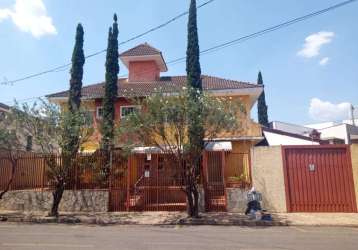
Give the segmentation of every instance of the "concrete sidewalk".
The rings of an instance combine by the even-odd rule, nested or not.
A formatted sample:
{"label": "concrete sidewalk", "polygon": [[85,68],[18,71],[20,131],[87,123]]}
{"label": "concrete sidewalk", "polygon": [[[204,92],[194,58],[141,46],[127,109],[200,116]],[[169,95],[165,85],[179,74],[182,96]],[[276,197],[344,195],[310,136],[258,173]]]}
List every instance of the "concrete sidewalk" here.
{"label": "concrete sidewalk", "polygon": [[286,221],[289,225],[302,226],[345,226],[358,227],[358,213],[285,213],[281,214],[275,214],[274,216],[276,219]]}
{"label": "concrete sidewalk", "polygon": [[23,213],[7,211],[0,211],[0,221],[13,222],[38,223],[53,223],[84,224],[111,225],[209,225],[244,226],[343,226],[358,227],[358,214],[346,213],[298,213],[272,214],[273,221],[260,221],[252,220],[243,214],[237,213],[207,213],[201,214],[201,218],[197,219],[187,218],[186,213],[176,212],[125,212],[103,213],[61,213],[60,218],[46,217],[46,213]]}

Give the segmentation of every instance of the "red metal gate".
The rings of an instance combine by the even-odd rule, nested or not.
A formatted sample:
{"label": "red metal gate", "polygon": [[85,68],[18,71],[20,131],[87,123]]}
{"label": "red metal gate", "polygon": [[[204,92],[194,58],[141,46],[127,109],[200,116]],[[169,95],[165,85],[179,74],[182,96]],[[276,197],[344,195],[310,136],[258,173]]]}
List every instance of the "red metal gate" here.
{"label": "red metal gate", "polygon": [[226,162],[225,152],[223,151],[220,152],[216,151],[205,151],[203,157],[203,174],[204,180],[205,202],[205,207],[206,211],[210,212],[219,211],[226,211],[227,206],[226,197],[226,192],[224,179],[225,177],[224,171]]}
{"label": "red metal gate", "polygon": [[286,146],[282,147],[282,152],[284,164],[284,168],[286,192],[287,208],[289,212],[357,212],[356,201],[354,190],[353,177],[350,153],[350,149],[348,146],[327,145],[323,146]]}
{"label": "red metal gate", "polygon": [[[180,171],[175,164],[170,164],[173,162],[168,157],[162,154],[135,154],[130,157],[126,166],[120,165],[113,167],[110,194],[110,211],[181,211],[186,209],[186,196],[183,190],[182,181]],[[118,176],[115,172],[124,173]]]}

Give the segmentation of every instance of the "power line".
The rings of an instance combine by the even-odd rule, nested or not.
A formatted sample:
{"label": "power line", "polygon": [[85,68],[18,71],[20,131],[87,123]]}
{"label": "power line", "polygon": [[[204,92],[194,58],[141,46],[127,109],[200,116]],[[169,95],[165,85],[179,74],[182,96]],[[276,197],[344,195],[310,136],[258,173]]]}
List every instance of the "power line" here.
{"label": "power line", "polygon": [[[50,73],[53,73],[63,71],[67,68],[72,65],[72,63],[68,63],[48,70],[33,74],[17,79],[9,81],[7,80],[0,83],[0,85],[12,85],[15,83],[19,82],[33,78]],[[182,13],[157,26],[154,27],[129,39],[119,43],[119,46],[123,45],[132,41],[140,38],[148,34],[156,31],[166,26],[187,15],[188,15],[189,11],[186,11]],[[108,50],[107,49],[103,49],[103,50],[90,54],[85,57],[87,59],[104,53]],[[199,9],[215,1],[216,0],[209,0],[197,6],[197,9]]]}
{"label": "power line", "polygon": [[[203,55],[209,54],[236,44],[241,43],[246,41],[266,34],[275,31],[292,25],[299,22],[312,18],[316,16],[321,15],[357,1],[358,0],[351,0],[345,1],[340,3],[318,11],[296,18],[287,21],[264,29],[238,38],[212,47],[201,51],[200,54]],[[185,61],[186,57],[181,57],[167,62],[167,65],[175,64],[180,63]],[[147,73],[152,71],[144,71],[140,73],[142,74]],[[124,77],[129,75],[127,74],[123,75],[118,76],[120,77]],[[46,96],[37,97],[31,98],[32,99],[40,98]]]}
{"label": "power line", "polygon": [[[277,25],[272,26],[256,32],[240,37],[230,41],[219,44],[207,49],[200,51],[200,54],[203,55],[209,54],[225,48],[231,46],[241,43],[254,38],[259,37],[271,32],[281,29],[285,28],[292,25],[323,14],[336,9],[357,1],[358,0],[351,0],[342,2],[324,9],[310,13],[306,15],[286,21]],[[181,57],[170,61],[166,64],[175,64],[183,62],[186,60],[186,57]],[[121,77],[128,76],[126,75],[121,75]],[[146,71],[142,73],[147,73]]]}

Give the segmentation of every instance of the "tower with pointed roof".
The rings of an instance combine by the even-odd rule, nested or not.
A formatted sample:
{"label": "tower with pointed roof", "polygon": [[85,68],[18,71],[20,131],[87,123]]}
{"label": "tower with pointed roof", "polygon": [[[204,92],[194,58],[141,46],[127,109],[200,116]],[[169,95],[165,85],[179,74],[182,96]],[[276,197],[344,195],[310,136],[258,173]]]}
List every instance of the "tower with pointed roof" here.
{"label": "tower with pointed roof", "polygon": [[147,43],[139,45],[120,54],[119,57],[123,63],[127,68],[129,72],[128,82],[140,82],[155,81],[160,79],[160,72],[167,72],[167,66],[165,61],[162,55],[162,52]]}

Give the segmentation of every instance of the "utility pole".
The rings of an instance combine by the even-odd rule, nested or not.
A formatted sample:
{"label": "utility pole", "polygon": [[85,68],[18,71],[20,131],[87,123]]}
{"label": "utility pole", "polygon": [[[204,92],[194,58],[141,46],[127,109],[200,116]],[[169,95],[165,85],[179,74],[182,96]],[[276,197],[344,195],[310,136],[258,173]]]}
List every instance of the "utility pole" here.
{"label": "utility pole", "polygon": [[351,113],[352,125],[355,126],[355,119],[354,114],[355,106],[354,108],[353,104],[351,104]]}

